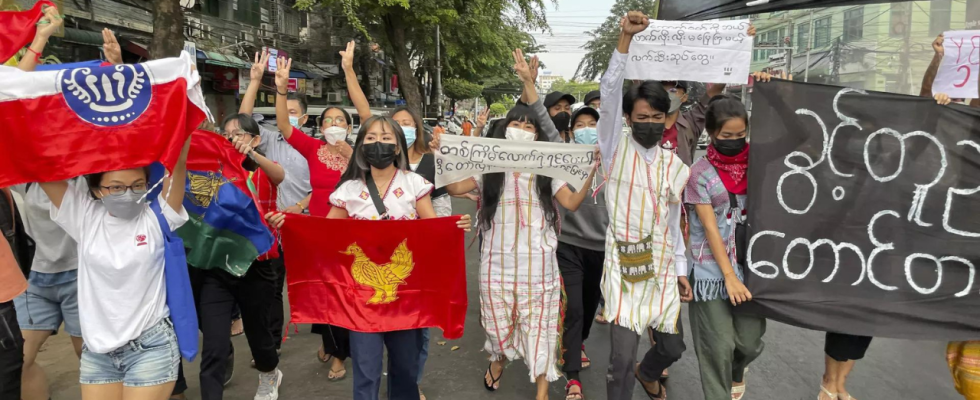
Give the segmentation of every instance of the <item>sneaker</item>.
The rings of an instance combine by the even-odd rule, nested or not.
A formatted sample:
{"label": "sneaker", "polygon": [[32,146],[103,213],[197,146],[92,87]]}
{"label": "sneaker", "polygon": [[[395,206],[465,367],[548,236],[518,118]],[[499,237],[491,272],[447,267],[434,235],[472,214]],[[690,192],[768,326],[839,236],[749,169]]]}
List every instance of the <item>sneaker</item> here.
{"label": "sneaker", "polygon": [[234,375],[235,363],[234,349],[232,348],[231,352],[226,360],[224,382],[223,386],[228,386],[232,380]]}
{"label": "sneaker", "polygon": [[279,388],[281,384],[283,376],[282,372],[277,368],[275,371],[267,373],[259,373],[259,385],[254,400],[277,400],[279,396]]}

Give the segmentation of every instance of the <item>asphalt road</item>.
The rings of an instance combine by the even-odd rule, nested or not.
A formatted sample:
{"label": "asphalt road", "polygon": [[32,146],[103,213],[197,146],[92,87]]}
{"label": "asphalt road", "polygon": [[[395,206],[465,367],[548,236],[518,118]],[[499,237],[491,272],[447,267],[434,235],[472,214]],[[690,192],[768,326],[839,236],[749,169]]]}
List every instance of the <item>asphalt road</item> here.
{"label": "asphalt road", "polygon": [[[478,281],[479,254],[475,246],[467,251],[467,270],[469,305],[464,338],[441,345],[436,343],[443,340],[438,330],[434,330],[422,388],[430,400],[534,399],[535,390],[522,361],[514,362],[505,369],[500,389],[493,393],[487,392],[481,383],[487,366],[486,355],[482,350],[484,335],[479,323]],[[875,339],[865,360],[858,363],[850,378],[848,387],[854,397],[863,400],[960,400],[954,389],[945,360],[945,343],[882,339]],[[765,335],[766,349],[760,358],[748,368],[746,399],[816,400],[823,367],[823,333],[771,322]],[[316,354],[320,336],[309,334],[309,326],[299,326],[299,333],[291,332],[283,347],[283,356],[280,367],[285,374],[280,399],[350,399],[352,391],[350,366],[347,380],[330,383],[326,378],[328,366],[317,361]],[[54,400],[79,399],[78,364],[66,336],[58,335],[47,343],[37,362],[48,372]],[[581,374],[587,399],[605,399],[605,371],[608,364],[609,326],[595,325],[586,346],[594,366]],[[702,400],[696,357],[689,334],[685,339],[688,349],[683,358],[670,369],[669,398],[673,400]],[[257,372],[249,368],[250,355],[245,337],[233,338],[236,351],[236,375],[226,390],[225,399],[251,399],[257,386]],[[197,375],[199,362],[185,364],[190,387],[188,399],[200,399]],[[564,380],[551,384],[551,399],[564,399]],[[465,200],[453,200],[457,211],[474,212],[473,204]],[[633,400],[646,400],[642,390],[637,386]],[[640,350],[644,353],[650,346],[645,339]]]}

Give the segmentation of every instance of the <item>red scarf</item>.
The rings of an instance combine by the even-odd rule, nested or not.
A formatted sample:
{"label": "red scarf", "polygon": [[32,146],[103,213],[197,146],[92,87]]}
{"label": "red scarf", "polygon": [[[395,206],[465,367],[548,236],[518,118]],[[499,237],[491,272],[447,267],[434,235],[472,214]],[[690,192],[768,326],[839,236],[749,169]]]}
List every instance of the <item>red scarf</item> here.
{"label": "red scarf", "polygon": [[745,147],[740,154],[733,156],[726,156],[718,152],[713,146],[709,145],[707,151],[707,159],[711,165],[715,167],[726,189],[730,192],[737,195],[742,195],[747,193],[747,170],[749,145],[747,142]]}

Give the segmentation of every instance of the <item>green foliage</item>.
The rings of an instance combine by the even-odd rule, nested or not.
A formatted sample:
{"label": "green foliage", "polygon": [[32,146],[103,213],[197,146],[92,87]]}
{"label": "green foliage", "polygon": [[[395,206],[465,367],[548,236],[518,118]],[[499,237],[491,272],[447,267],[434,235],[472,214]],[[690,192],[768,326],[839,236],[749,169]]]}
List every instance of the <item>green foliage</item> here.
{"label": "green foliage", "polygon": [[655,9],[655,0],[617,0],[610,12],[610,16],[595,30],[584,32],[592,38],[583,47],[587,53],[582,59],[575,73],[576,78],[588,81],[594,80],[607,70],[609,60],[617,44],[620,31],[619,23],[621,18],[626,15],[628,11],[637,10],[652,16]]}
{"label": "green foliage", "polygon": [[455,100],[471,99],[480,97],[484,89],[482,85],[455,78],[445,80],[443,88],[444,94],[449,98]]}
{"label": "green foliage", "polygon": [[503,116],[509,111],[509,107],[502,103],[494,103],[490,105],[490,112],[492,116]]}
{"label": "green foliage", "polygon": [[599,82],[591,81],[584,82],[576,81],[566,81],[563,79],[559,79],[552,83],[551,90],[573,95],[576,99],[579,102],[583,101],[584,97],[588,92],[599,89]]}

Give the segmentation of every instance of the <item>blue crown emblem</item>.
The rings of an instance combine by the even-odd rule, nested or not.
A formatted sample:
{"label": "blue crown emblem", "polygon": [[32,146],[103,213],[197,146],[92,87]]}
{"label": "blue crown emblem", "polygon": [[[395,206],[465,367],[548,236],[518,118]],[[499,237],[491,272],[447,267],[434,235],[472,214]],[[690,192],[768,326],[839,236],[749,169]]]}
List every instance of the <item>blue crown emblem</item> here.
{"label": "blue crown emblem", "polygon": [[87,122],[104,127],[118,126],[134,122],[147,108],[152,98],[152,91],[147,72],[141,64],[120,65],[92,68],[80,68],[62,71],[58,81],[59,89],[62,93],[68,106],[80,117]]}

